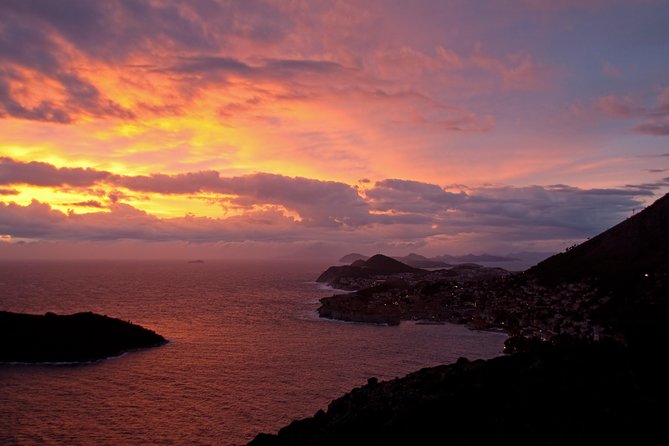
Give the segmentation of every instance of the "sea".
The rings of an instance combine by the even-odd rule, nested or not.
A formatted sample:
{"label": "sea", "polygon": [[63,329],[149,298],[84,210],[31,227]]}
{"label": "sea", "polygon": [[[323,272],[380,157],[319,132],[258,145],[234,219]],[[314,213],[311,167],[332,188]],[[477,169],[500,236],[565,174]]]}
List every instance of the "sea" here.
{"label": "sea", "polygon": [[328,264],[291,261],[207,261],[201,264],[184,261],[40,261],[0,262],[0,310],[41,314],[49,311],[62,314],[90,311],[129,321],[153,330],[170,340],[166,346],[134,351],[115,358],[84,364],[0,365],[0,445],[242,445],[261,432],[274,433],[293,420],[310,416],[353,388],[364,385],[371,376],[386,381],[426,367],[453,362],[459,358],[490,358],[501,354],[505,334],[473,331],[458,325],[424,325],[408,322],[390,326],[332,321],[317,317],[318,300],[337,292],[313,282]]}

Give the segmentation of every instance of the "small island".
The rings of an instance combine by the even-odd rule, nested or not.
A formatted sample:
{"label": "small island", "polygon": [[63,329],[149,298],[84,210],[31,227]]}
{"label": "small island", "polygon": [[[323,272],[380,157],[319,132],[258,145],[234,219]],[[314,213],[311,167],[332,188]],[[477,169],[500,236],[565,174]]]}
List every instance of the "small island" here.
{"label": "small island", "polygon": [[85,312],[68,315],[59,315],[52,313],[41,315],[25,314],[0,311],[0,363],[43,363],[66,362],[88,362],[116,356],[131,350],[162,345],[167,342],[165,338],[155,332],[132,323],[90,312]]}

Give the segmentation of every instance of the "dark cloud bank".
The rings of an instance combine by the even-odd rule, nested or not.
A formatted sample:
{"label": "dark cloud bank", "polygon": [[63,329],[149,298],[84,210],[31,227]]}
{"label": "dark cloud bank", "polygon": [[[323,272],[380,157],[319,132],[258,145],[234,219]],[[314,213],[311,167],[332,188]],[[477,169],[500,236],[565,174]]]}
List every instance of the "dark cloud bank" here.
{"label": "dark cloud bank", "polygon": [[[433,237],[479,234],[510,241],[577,239],[591,236],[620,221],[652,199],[655,189],[669,183],[669,178],[661,179],[657,184],[631,185],[615,189],[582,189],[565,185],[518,187],[487,187],[451,192],[437,185],[401,179],[386,179],[360,191],[344,183],[263,173],[224,178],[214,170],[171,175],[126,176],[89,168],[60,168],[44,162],[23,162],[0,157],[0,186],[6,201],[0,203],[0,234],[20,238],[55,240],[133,240],[208,242],[255,240],[276,241],[327,240],[368,241],[373,239],[423,242]],[[179,218],[159,218],[133,207],[129,198],[132,194],[193,195],[201,194],[241,211],[240,215],[224,218],[187,216]],[[25,207],[7,200],[23,185],[80,190],[84,192],[102,185],[115,189],[102,201],[99,197],[69,205],[107,209],[87,214],[64,213],[36,200]]]}

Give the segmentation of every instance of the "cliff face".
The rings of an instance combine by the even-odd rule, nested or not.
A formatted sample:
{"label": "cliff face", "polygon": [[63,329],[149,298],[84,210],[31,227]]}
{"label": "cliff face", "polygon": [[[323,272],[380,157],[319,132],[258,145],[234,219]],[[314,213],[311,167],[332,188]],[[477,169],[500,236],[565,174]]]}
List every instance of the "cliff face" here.
{"label": "cliff face", "polygon": [[126,351],[139,348],[161,345],[168,341],[161,336],[140,326],[117,319],[88,312],[69,315],[58,315],[51,313],[44,315],[21,314],[1,311],[0,316],[0,362],[78,362],[95,360],[118,355]]}

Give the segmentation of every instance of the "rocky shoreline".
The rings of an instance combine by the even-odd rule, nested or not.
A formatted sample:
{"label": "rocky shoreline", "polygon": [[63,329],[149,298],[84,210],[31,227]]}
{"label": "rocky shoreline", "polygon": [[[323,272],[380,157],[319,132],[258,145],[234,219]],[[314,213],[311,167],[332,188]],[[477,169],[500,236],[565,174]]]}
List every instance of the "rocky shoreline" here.
{"label": "rocky shoreline", "polygon": [[129,322],[89,312],[66,315],[57,315],[53,313],[38,315],[0,311],[0,363],[76,363],[93,361],[113,357],[132,350],[163,345],[168,341],[157,333]]}

